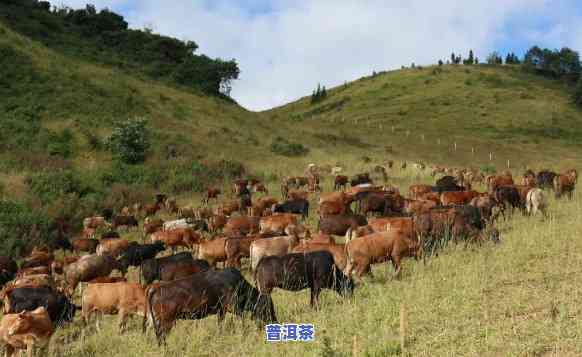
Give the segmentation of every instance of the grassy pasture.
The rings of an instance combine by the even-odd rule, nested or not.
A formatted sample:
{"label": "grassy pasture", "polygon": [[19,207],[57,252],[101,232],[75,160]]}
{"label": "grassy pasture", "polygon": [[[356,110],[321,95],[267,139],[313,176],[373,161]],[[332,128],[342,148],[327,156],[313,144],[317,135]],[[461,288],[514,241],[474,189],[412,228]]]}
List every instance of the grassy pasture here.
{"label": "grassy pasture", "polygon": [[[137,355],[150,356],[274,356],[351,356],[355,349],[358,356],[382,356],[403,354],[413,356],[572,356],[582,354],[581,326],[580,322],[582,285],[579,269],[582,259],[581,225],[578,219],[582,207],[581,194],[572,201],[550,199],[550,217],[544,220],[540,217],[525,217],[517,212],[510,220],[498,224],[503,237],[501,245],[466,246],[462,245],[450,246],[425,264],[411,260],[405,260],[401,281],[393,280],[393,266],[384,264],[373,266],[374,277],[359,283],[352,299],[344,300],[331,291],[323,292],[321,311],[311,311],[308,291],[294,293],[277,290],[273,294],[279,322],[314,323],[316,327],[316,342],[266,344],[263,330],[257,328],[250,319],[240,320],[229,313],[226,325],[219,329],[214,316],[200,321],[179,321],[168,338],[168,348],[159,348],[152,330],[145,335],[141,334],[141,318],[133,318],[126,333],[118,334],[116,316],[105,316],[100,332],[91,324],[83,330],[79,320],[57,332],[51,352],[55,356]],[[431,182],[432,178],[407,171],[390,180],[404,190],[411,182]],[[406,345],[403,352],[399,346],[399,312],[403,303],[407,313]],[[199,197],[181,197],[181,203],[199,202]],[[314,228],[316,213],[313,209],[308,223]],[[132,239],[140,239],[136,231],[126,235]],[[132,271],[129,279],[137,280],[137,271]],[[278,195],[276,184],[271,186],[274,195]],[[252,281],[246,269],[244,275]]]}

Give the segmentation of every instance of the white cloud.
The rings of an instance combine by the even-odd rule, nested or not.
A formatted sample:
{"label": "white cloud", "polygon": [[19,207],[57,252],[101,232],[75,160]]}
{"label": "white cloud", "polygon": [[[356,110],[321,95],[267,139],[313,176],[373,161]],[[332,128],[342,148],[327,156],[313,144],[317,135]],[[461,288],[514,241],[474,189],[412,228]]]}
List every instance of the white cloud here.
{"label": "white cloud", "polygon": [[[482,59],[500,42],[513,34],[504,33],[506,23],[511,19],[534,14],[543,16],[548,8],[555,5],[555,1],[543,0],[473,0],[469,1],[447,0],[434,1],[416,0],[311,0],[285,0],[275,1],[268,12],[248,12],[249,2],[255,9],[262,1],[238,1],[216,0],[205,5],[204,1],[172,0],[140,0],[132,3],[130,11],[125,13],[131,26],[139,28],[152,23],[156,32],[198,42],[201,52],[213,57],[236,58],[242,71],[240,80],[235,83],[232,95],[242,105],[251,110],[262,110],[291,101],[309,93],[320,82],[329,87],[381,70],[398,68],[402,65],[435,63],[439,58],[448,58],[451,51],[466,53],[473,48]],[[572,20],[554,29],[552,37],[580,43],[582,36]],[[107,4],[127,5],[127,1],[96,1],[98,7]],[[531,30],[522,36],[532,35]]]}

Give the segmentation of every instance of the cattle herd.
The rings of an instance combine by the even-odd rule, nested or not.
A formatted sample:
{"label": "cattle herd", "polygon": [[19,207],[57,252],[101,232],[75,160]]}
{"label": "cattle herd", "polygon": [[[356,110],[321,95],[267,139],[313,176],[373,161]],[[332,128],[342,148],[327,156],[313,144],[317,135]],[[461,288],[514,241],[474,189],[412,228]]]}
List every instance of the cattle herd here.
{"label": "cattle herd", "polygon": [[[277,321],[276,312],[271,293],[275,288],[297,291],[309,288],[311,292],[310,305],[319,310],[319,294],[322,289],[333,289],[342,297],[351,297],[355,287],[354,279],[360,281],[365,274],[372,274],[371,265],[391,261],[396,278],[400,278],[402,260],[407,257],[422,258],[438,253],[438,249],[449,242],[481,244],[487,241],[500,242],[499,232],[495,227],[496,219],[506,219],[517,209],[528,215],[547,214],[547,192],[552,189],[558,199],[565,195],[572,199],[578,172],[573,169],[560,174],[545,170],[535,173],[529,169],[518,184],[509,172],[487,177],[477,170],[433,167],[430,174],[437,180],[434,185],[412,184],[405,197],[396,187],[386,184],[387,176],[384,166],[371,171],[382,173],[383,185],[376,185],[368,172],[344,177],[341,167],[332,167],[333,191],[323,193],[321,186],[322,174],[311,164],[304,176],[284,178],[281,183],[282,201],[270,196],[265,185],[256,179],[240,179],[233,182],[231,199],[218,202],[223,190],[212,188],[207,190],[200,207],[180,207],[175,200],[159,194],[149,203],[137,203],[116,213],[105,208],[101,215],[84,219],[82,236],[70,240],[64,223],[60,222],[59,236],[51,248],[37,247],[18,264],[10,257],[0,257],[0,280],[4,314],[0,324],[0,335],[8,356],[26,348],[31,356],[33,347],[46,346],[55,329],[73,320],[77,310],[81,310],[81,320],[86,325],[94,313],[119,315],[119,329],[124,331],[128,315],[143,315],[143,331],[153,327],[158,344],[163,344],[177,319],[200,319],[215,313],[220,324],[227,312],[250,317],[260,325]],[[308,226],[310,200],[317,203],[317,226]],[[137,230],[142,242],[122,238],[119,232]],[[138,272],[134,282],[127,281],[129,269]],[[250,269],[251,284],[240,272]],[[473,189],[477,184],[487,188],[485,193]],[[411,166],[424,171],[424,165],[416,164]],[[159,212],[170,219],[165,221],[158,217]],[[215,201],[215,208],[209,206],[211,200]]]}

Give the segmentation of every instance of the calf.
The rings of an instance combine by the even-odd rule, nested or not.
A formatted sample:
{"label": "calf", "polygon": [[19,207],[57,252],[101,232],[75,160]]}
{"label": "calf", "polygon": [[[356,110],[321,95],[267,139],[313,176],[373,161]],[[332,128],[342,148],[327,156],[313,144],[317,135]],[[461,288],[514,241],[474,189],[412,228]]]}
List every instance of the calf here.
{"label": "calf", "polygon": [[419,253],[420,243],[409,238],[408,234],[396,230],[387,232],[377,233],[354,239],[346,244],[347,264],[345,270],[345,274],[350,278],[354,270],[360,279],[369,268],[371,264],[383,262],[387,260],[391,260],[395,270],[395,276],[399,278],[401,270],[401,264],[402,258],[409,256],[418,259]]}
{"label": "calf", "polygon": [[255,285],[261,294],[270,295],[272,291],[275,287],[291,291],[298,291],[309,288],[311,291],[311,298],[310,303],[312,307],[319,308],[319,295],[322,289],[332,289],[342,296],[349,296],[353,293],[354,285],[353,281],[344,275],[341,270],[336,267],[332,255],[326,251],[315,251],[317,252],[299,253],[294,253],[285,255],[281,257],[273,256],[269,256],[262,259],[259,263],[254,274]]}
{"label": "calf", "polygon": [[143,322],[144,332],[148,318],[154,328],[159,345],[165,343],[165,338],[178,319],[201,319],[213,314],[217,314],[219,324],[223,321],[227,311],[243,316],[245,311],[251,311],[251,317],[264,323],[277,322],[271,298],[263,296],[251,285],[247,282],[238,270],[232,268],[228,268],[222,271],[209,270],[195,274],[183,279],[151,285],[146,291],[146,304],[147,312]]}
{"label": "calf", "polygon": [[85,324],[89,322],[91,315],[96,312],[104,314],[119,314],[119,329],[123,332],[127,318],[131,314],[135,314],[145,316],[146,307],[145,298],[145,290],[140,284],[123,282],[116,283],[96,284],[91,284],[84,290],[82,298],[82,318]]}
{"label": "calf", "polygon": [[24,311],[19,313],[7,314],[3,316],[0,322],[0,337],[5,347],[5,355],[8,357],[16,356],[18,350],[22,350],[26,349],[28,357],[32,357],[35,346],[43,348],[48,347],[50,339],[54,332],[54,327],[47,310],[43,307],[39,307],[32,311]]}
{"label": "calf", "polygon": [[522,208],[522,201],[518,191],[516,187],[512,186],[497,186],[493,192],[493,197],[497,204],[500,208],[502,214],[505,218],[505,211],[508,206],[511,207],[512,211],[516,208]]}
{"label": "calf", "polygon": [[274,204],[272,207],[272,213],[287,213],[300,214],[303,219],[307,219],[309,215],[309,201],[302,199],[296,199],[290,200],[285,202],[281,204]]}

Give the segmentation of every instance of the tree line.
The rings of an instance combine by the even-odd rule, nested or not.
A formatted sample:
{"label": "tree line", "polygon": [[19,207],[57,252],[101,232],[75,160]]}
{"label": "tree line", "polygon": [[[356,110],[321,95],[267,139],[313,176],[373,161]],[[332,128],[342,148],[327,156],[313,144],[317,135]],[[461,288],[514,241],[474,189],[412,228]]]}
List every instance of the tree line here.
{"label": "tree line", "polygon": [[199,45],[192,41],[183,41],[173,38],[156,34],[149,30],[130,29],[124,17],[107,9],[98,11],[92,4],[82,9],[74,9],[63,6],[52,6],[49,1],[27,0],[1,0],[0,5],[0,19],[14,30],[42,43],[52,49],[90,61],[115,67],[133,73],[137,72],[150,78],[171,84],[196,90],[211,95],[226,97],[230,96],[232,82],[238,78],[240,71],[237,63],[234,59],[230,60],[214,59],[202,54],[196,54]]}

